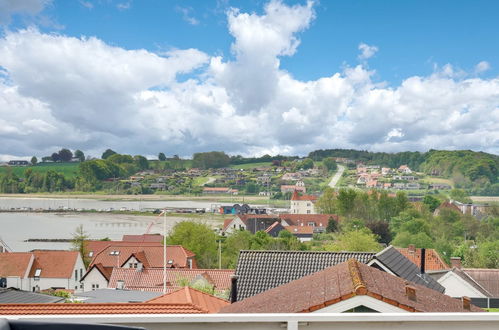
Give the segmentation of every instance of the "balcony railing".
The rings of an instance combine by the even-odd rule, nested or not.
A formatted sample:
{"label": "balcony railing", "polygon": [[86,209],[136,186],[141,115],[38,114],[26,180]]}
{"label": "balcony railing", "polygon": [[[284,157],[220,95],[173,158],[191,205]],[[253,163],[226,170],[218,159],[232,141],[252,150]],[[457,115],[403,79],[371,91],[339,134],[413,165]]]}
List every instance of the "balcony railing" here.
{"label": "balcony railing", "polygon": [[[285,329],[293,330],[304,329],[308,330],[331,329],[351,330],[356,329],[378,330],[385,329],[396,330],[400,329],[409,330],[440,330],[444,329],[463,330],[499,329],[499,313],[347,313],[306,313],[301,314],[187,314],[137,315],[47,315],[9,316],[5,318],[56,322],[112,324],[142,327],[152,330],[169,329],[200,329],[204,330],[217,329]],[[0,309],[0,318],[2,317]]]}

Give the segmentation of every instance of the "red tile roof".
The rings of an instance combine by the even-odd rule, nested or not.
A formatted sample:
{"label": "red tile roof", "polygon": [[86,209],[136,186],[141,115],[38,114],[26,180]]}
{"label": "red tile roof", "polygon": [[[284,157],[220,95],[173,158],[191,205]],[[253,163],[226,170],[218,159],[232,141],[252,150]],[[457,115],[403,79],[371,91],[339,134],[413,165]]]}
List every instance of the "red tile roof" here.
{"label": "red tile roof", "polygon": [[36,250],[32,252],[36,258],[30,272],[30,277],[34,277],[36,269],[41,269],[40,278],[71,278],[73,275],[73,271],[79,255],[79,251],[54,251]]}
{"label": "red tile roof", "polygon": [[61,315],[76,314],[80,315],[109,314],[201,314],[208,313],[192,304],[180,303],[102,303],[70,304],[50,303],[48,304],[0,304],[1,315]]}
{"label": "red tile roof", "polygon": [[144,234],[142,235],[124,235],[122,239],[122,241],[129,242],[154,242],[159,243],[163,242],[164,238],[163,235],[157,234]]}
{"label": "red tile roof", "polygon": [[308,234],[313,235],[314,226],[285,226],[284,228],[293,234]]}
{"label": "red tile roof", "polygon": [[[163,245],[160,243],[153,243],[156,245],[150,245],[144,246],[132,244],[133,245],[125,245],[121,244],[110,244],[100,252],[94,256],[89,266],[100,263],[105,267],[117,267],[121,266],[134,254],[136,254],[142,258],[141,262],[148,265],[148,267],[163,267]],[[167,246],[167,261],[172,260],[173,262],[167,266],[172,267],[184,268],[189,267],[188,258],[196,256],[192,252],[178,245],[174,245],[170,246]],[[116,250],[119,254],[113,254]],[[193,267],[195,267],[195,263],[193,261]]]}
{"label": "red tile roof", "polygon": [[[415,284],[361,263],[354,259],[334,266],[253,296],[232,304],[222,309],[220,313],[288,313],[311,312],[353,297],[361,295],[366,295],[405,310],[415,312],[467,312],[460,300],[449,297],[434,290]],[[415,300],[410,300],[406,293],[408,283],[415,291]],[[484,311],[472,305],[470,311],[477,312]]]}
{"label": "red tile roof", "polygon": [[22,278],[26,275],[29,270],[31,258],[35,258],[32,253],[18,252],[12,252],[10,253],[0,253],[0,277],[16,276]]}
{"label": "red tile roof", "polygon": [[196,308],[206,313],[218,313],[221,308],[229,305],[230,303],[227,301],[209,294],[200,291],[189,287],[184,287],[176,291],[151,299],[145,303],[154,303],[177,304],[186,304],[191,305]]}
{"label": "red tile roof", "polygon": [[[426,249],[425,256],[425,270],[429,271],[438,270],[444,270],[451,268],[445,263],[436,250],[432,249]],[[399,252],[419,267],[421,266],[421,249],[403,248],[396,248]]]}
{"label": "red tile roof", "polygon": [[116,246],[122,245],[123,246],[156,246],[161,243],[155,242],[138,242],[118,241],[86,241],[85,244],[85,248],[87,252],[87,253],[92,252],[93,252],[93,256],[94,256],[106,248],[111,245]]}
{"label": "red tile roof", "polygon": [[293,225],[302,225],[300,224],[308,225],[309,222],[314,222],[316,226],[321,227],[327,227],[330,218],[340,221],[338,215],[332,214],[280,214],[279,217],[281,220],[285,220],[288,224]]}
{"label": "red tile roof", "polygon": [[[160,291],[163,286],[163,269],[145,269],[139,272],[137,269],[121,268],[114,268],[109,283],[109,288],[117,288],[117,281],[124,281],[124,288],[148,291]],[[167,287],[179,287],[181,280],[186,279],[191,281],[198,277],[204,277],[208,282],[212,283],[217,291],[223,291],[229,289],[231,285],[230,277],[234,274],[235,270],[199,269],[167,269]]]}
{"label": "red tile roof", "polygon": [[317,200],[317,196],[309,195],[299,195],[297,191],[295,190],[291,198],[291,200],[296,201],[315,201]]}

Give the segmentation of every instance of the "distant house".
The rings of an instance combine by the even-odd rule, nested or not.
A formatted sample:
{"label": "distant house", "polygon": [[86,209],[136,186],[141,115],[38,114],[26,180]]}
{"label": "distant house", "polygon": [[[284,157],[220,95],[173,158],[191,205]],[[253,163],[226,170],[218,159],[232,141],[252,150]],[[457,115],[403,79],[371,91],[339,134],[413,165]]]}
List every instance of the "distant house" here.
{"label": "distant house", "polygon": [[408,282],[406,280],[364,264],[353,258],[347,261],[311,274],[237,302],[221,309],[220,313],[270,313],[353,312],[380,312],[384,313],[421,312],[482,312],[483,310],[472,305],[469,299],[458,300],[424,286]]}
{"label": "distant house", "polygon": [[0,253],[0,278],[5,279],[5,286],[33,292],[37,292],[49,289],[62,289],[78,291],[81,289],[79,282],[83,275],[85,268],[84,264],[79,252],[75,251],[35,250],[31,252],[22,252]]}
{"label": "distant house", "polygon": [[[88,244],[88,256],[92,258],[89,268],[85,275],[81,279],[82,286],[85,291],[95,290],[108,287],[113,269],[125,268],[134,269],[141,271],[153,268],[162,268],[164,263],[163,250],[163,244],[160,242],[142,242],[138,241],[132,242],[121,241],[117,242],[109,242],[104,248],[98,244]],[[180,246],[166,246],[167,268],[197,268],[195,256],[192,252]]]}
{"label": "distant house", "polygon": [[398,172],[399,171],[405,174],[411,174],[412,172],[412,170],[406,165],[402,165],[398,168]]}
{"label": "distant house", "polygon": [[228,187],[204,187],[203,190],[203,194],[233,194],[233,189],[232,189]]}
{"label": "distant house", "polygon": [[[425,267],[427,271],[433,271],[446,270],[451,269],[440,256],[436,250],[432,249],[425,249]],[[421,265],[422,249],[416,249],[414,244],[410,244],[407,248],[397,248],[397,250],[417,266],[420,267]]]}
{"label": "distant house", "polygon": [[291,233],[296,237],[302,242],[304,242],[312,240],[314,232],[314,227],[310,226],[296,226],[292,225],[294,226],[289,226],[283,227],[283,228]]}
{"label": "distant house", "polygon": [[297,191],[295,190],[291,198],[291,205],[290,212],[293,214],[316,214],[315,205],[314,205],[317,200],[317,197],[312,195],[299,195]]}
{"label": "distant house", "polygon": [[12,160],[8,162],[8,165],[11,166],[27,166],[31,164],[28,161],[24,160]]}
{"label": "distant house", "polygon": [[298,173],[285,173],[281,178],[282,181],[295,181],[302,180],[302,174]]}
{"label": "distant house", "polygon": [[303,181],[297,181],[295,185],[281,185],[281,193],[285,193],[297,191],[301,193],[306,193],[306,189],[305,185]]}
{"label": "distant house", "polygon": [[428,189],[433,190],[450,190],[452,187],[450,185],[441,183],[431,183],[430,185],[429,183]]}

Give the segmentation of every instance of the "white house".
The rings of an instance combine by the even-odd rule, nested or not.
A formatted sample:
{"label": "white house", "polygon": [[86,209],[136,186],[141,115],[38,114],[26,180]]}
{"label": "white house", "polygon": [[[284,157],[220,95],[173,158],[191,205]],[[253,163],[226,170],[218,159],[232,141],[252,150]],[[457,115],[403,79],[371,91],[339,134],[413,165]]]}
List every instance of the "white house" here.
{"label": "white house", "polygon": [[307,195],[299,195],[297,191],[294,191],[291,200],[290,214],[316,214],[315,206],[314,205],[317,200],[317,196]]}
{"label": "white house", "polygon": [[63,251],[41,250],[36,250],[31,252],[0,253],[0,278],[5,279],[6,287],[12,287],[24,290],[36,292],[49,289],[64,289],[77,291],[81,291],[80,280],[84,273],[85,267],[79,251]]}

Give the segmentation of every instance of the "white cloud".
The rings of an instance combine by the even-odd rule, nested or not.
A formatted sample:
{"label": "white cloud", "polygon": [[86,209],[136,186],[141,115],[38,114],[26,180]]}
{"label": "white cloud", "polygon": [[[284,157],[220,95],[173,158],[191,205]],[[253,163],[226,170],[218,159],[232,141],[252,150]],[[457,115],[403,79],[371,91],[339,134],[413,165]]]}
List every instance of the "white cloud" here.
{"label": "white cloud", "polygon": [[[96,38],[76,38],[53,34],[45,34],[32,29],[7,33],[0,41],[0,66],[4,69],[0,77],[0,154],[25,156],[49,154],[61,147],[79,148],[97,157],[107,147],[122,152],[156,155],[160,151],[172,154],[189,155],[194,151],[221,150],[248,155],[270,153],[303,154],[315,149],[339,147],[391,151],[437,148],[466,148],[499,152],[499,78],[481,79],[445,66],[428,76],[407,77],[400,85],[391,87],[373,81],[374,70],[370,70],[363,64],[311,81],[299,81],[280,68],[280,57],[294,55],[298,50],[300,32],[308,28],[315,15],[312,4],[287,6],[277,0],[266,5],[262,15],[244,13],[232,8],[227,14],[229,31],[235,39],[232,45],[234,60],[209,56],[195,49],[173,50],[164,54],[157,54],[144,50],[128,50],[107,44]],[[187,79],[178,80],[178,74],[188,73]]]}
{"label": "white cloud", "polygon": [[42,12],[45,7],[53,1],[51,0],[0,0],[0,24],[9,24],[11,19],[11,15],[19,14],[31,16],[34,16]]}
{"label": "white cloud", "polygon": [[378,51],[378,47],[376,46],[371,46],[364,43],[360,43],[358,47],[358,48],[361,52],[362,53],[358,55],[359,60],[363,61],[368,59],[375,55]]}
{"label": "white cloud", "polygon": [[185,7],[177,6],[175,10],[182,14],[182,19],[191,25],[197,25],[200,23],[198,19],[197,19],[192,15],[192,11],[193,11],[192,7]]}
{"label": "white cloud", "polygon": [[479,74],[487,71],[491,68],[490,64],[486,61],[480,61],[475,67],[475,73]]}
{"label": "white cloud", "polygon": [[119,10],[124,11],[122,10],[127,10],[131,8],[131,2],[133,1],[128,1],[126,2],[122,2],[117,4],[116,7]]}
{"label": "white cloud", "polygon": [[94,4],[92,2],[88,1],[80,0],[80,4],[86,8],[88,9],[92,9],[94,8]]}

